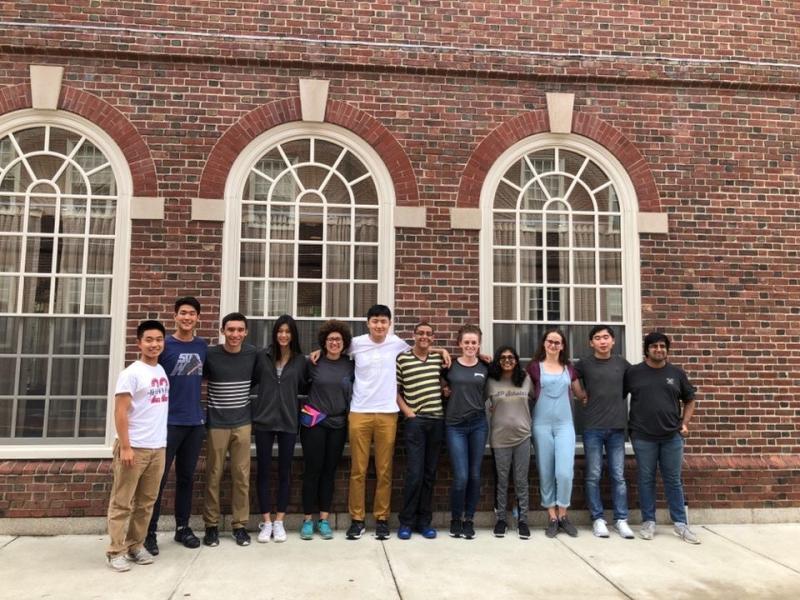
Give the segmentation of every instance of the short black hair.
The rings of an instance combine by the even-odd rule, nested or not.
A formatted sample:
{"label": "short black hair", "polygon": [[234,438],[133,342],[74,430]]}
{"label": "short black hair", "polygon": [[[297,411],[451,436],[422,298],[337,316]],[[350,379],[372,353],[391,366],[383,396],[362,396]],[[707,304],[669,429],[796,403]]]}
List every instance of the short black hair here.
{"label": "short black hair", "polygon": [[177,299],[174,304],[174,313],[177,314],[180,307],[184,305],[188,305],[195,309],[198,314],[202,313],[201,312],[201,306],[199,302],[196,297],[190,296],[185,296]]}
{"label": "short black hair", "polygon": [[374,317],[386,317],[390,320],[392,319],[392,315],[391,310],[387,305],[377,304],[370,307],[368,311],[366,316],[367,320],[368,320]]}
{"label": "short black hair", "polygon": [[156,320],[146,320],[139,323],[137,327],[136,334],[136,339],[141,340],[145,331],[152,330],[156,330],[160,331],[162,335],[166,336],[166,332],[165,328],[161,322]]}
{"label": "short black hair", "polygon": [[224,316],[221,323],[221,330],[223,330],[229,321],[240,321],[244,322],[245,328],[247,330],[247,319],[242,313],[238,312],[231,312]]}
{"label": "short black hair", "polygon": [[670,348],[670,340],[666,334],[659,332],[651,332],[644,337],[643,348],[643,352],[646,357],[649,346],[657,343],[662,342],[664,343],[668,352]]}
{"label": "short black hair", "polygon": [[591,341],[596,334],[604,330],[608,331],[608,332],[612,339],[615,339],[615,333],[612,327],[607,325],[599,324],[591,328],[589,332],[588,339]]}

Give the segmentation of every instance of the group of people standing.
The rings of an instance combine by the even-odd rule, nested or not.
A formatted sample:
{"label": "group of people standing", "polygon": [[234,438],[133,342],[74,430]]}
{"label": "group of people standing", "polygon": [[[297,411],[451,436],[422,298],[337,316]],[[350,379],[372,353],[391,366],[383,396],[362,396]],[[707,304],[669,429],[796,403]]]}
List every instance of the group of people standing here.
{"label": "group of people standing", "polygon": [[[579,398],[587,428],[583,435],[587,466],[586,491],[595,536],[608,537],[599,490],[604,448],[612,481],[615,529],[624,537],[634,537],[627,523],[627,496],[623,473],[625,433],[628,426],[637,460],[644,540],[655,534],[655,471],[660,468],[676,533],[688,541],[697,542],[686,522],[680,473],[683,445],[693,410],[694,391],[683,371],[666,361],[670,339],[657,332],[645,337],[645,362],[633,367],[613,352],[614,332],[609,326],[595,326],[590,335],[591,356],[571,366],[565,335],[558,329],[548,329],[526,371],[514,347],[502,346],[492,357],[480,354],[481,330],[473,325],[462,326],[457,335],[458,358],[433,344],[434,330],[428,322],[416,323],[411,346],[391,332],[391,309],[377,304],[367,312],[367,334],[353,337],[346,323],[332,320],[321,325],[317,351],[304,355],[294,319],[286,314],[274,323],[270,345],[261,351],[245,342],[249,323],[238,311],[223,317],[220,330],[223,342],[212,347],[194,334],[202,307],[195,297],[175,301],[175,331],[169,337],[159,321],[145,321],[136,329],[140,358],[121,373],[115,394],[114,480],[109,507],[108,566],[117,571],[128,571],[130,563],[149,564],[159,552],[156,534],[163,489],[171,467],[175,463],[175,541],[189,548],[219,545],[220,487],[226,456],[230,455],[232,532],[237,545],[249,545],[251,437],[255,437],[259,514],[258,542],[285,542],[291,468],[298,434],[303,450],[301,539],[334,536],[329,520],[336,470],[348,438],[351,458],[348,504],[351,521],[345,537],[358,540],[366,530],[365,484],[372,447],[377,478],[373,509],[376,539],[389,539],[390,504],[398,409],[404,417],[406,468],[398,539],[408,539],[416,532],[429,539],[438,536],[432,524],[432,497],[441,446],[446,443],[452,467],[450,536],[474,538],[474,517],[480,495],[481,465],[488,437],[496,470],[495,536],[505,536],[509,524],[508,483],[513,472],[518,536],[528,539],[528,478],[532,438],[540,480],[541,503],[548,513],[547,536],[578,533],[567,514],[571,499],[575,445],[572,396]],[[204,438],[206,442],[206,486],[202,513],[205,531],[201,542],[189,526],[193,478]],[[271,479],[273,452],[277,441],[277,486]],[[207,380],[207,411],[201,410],[202,379]],[[626,397],[631,394],[629,418]]]}

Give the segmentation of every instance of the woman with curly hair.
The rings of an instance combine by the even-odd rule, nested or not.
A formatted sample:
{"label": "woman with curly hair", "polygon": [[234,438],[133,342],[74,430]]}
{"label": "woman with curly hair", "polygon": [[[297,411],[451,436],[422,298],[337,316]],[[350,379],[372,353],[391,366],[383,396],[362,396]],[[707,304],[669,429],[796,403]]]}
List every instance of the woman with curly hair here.
{"label": "woman with curly hair", "polygon": [[[310,540],[316,530],[323,539],[332,539],[333,532],[328,520],[333,496],[336,470],[343,451],[347,435],[347,416],[352,395],[354,375],[354,362],[345,354],[353,338],[347,323],[330,319],[320,327],[318,338],[321,354],[316,364],[307,361],[309,383],[308,405],[316,417],[303,420],[300,433],[305,468],[303,476],[302,499],[305,514],[300,533],[301,539]],[[319,511],[319,519],[315,524],[311,515]]]}

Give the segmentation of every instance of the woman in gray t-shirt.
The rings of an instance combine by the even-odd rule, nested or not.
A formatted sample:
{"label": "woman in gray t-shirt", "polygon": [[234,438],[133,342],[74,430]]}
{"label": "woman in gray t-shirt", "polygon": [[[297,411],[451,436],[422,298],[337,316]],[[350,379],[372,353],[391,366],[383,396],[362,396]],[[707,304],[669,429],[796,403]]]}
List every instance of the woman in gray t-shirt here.
{"label": "woman in gray t-shirt", "polygon": [[452,466],[453,478],[451,489],[451,537],[463,537],[471,540],[475,535],[473,520],[480,493],[480,471],[488,430],[485,408],[485,391],[489,367],[478,359],[481,336],[481,330],[475,325],[465,325],[459,330],[457,341],[461,354],[444,374],[449,392],[445,415],[447,444]]}
{"label": "woman in gray t-shirt", "polygon": [[490,414],[490,444],[493,450],[497,475],[496,498],[496,512],[497,520],[493,532],[496,537],[503,537],[507,529],[506,511],[509,474],[513,466],[515,492],[518,502],[519,515],[517,525],[520,539],[528,539],[530,535],[527,519],[529,501],[528,476],[531,453],[531,380],[521,367],[517,351],[512,346],[502,346],[496,352],[489,370],[490,378],[487,385]]}

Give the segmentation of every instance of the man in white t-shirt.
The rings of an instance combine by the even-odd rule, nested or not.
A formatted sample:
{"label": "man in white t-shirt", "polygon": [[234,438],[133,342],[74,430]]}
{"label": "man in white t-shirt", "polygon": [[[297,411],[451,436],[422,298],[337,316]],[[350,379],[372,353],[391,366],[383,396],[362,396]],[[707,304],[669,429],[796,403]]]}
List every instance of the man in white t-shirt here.
{"label": "man in white t-shirt", "polygon": [[112,469],[114,479],[108,508],[108,528],[110,543],[106,553],[109,567],[116,572],[130,571],[130,563],[145,565],[153,563],[153,558],[143,545],[164,469],[167,428],[169,385],[167,375],[157,360],[164,347],[165,329],[161,322],[150,320],[140,323],[137,329],[137,344],[141,357],[121,372],[116,385],[114,415],[117,437],[114,443]]}
{"label": "man in white t-shirt", "polygon": [[[354,338],[348,352],[355,362],[355,378],[348,422],[348,429],[351,459],[348,506],[352,521],[346,533],[347,539],[353,540],[361,537],[365,530],[365,484],[371,446],[374,441],[375,453],[375,466],[377,479],[373,509],[376,522],[375,537],[380,540],[388,539],[391,535],[389,525],[393,457],[397,425],[397,412],[396,356],[410,348],[408,344],[390,332],[392,320],[391,311],[386,305],[375,305],[370,308],[367,314],[368,333]],[[434,352],[443,354],[444,359],[449,365],[449,355],[441,349],[430,349]]]}

